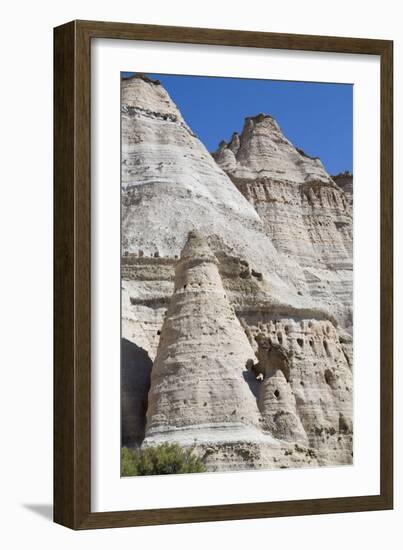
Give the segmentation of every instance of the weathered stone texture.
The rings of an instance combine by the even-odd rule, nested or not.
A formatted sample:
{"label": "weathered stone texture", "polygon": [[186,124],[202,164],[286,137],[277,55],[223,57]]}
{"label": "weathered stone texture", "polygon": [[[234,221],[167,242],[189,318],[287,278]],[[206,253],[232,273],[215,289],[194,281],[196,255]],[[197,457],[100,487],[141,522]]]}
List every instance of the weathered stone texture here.
{"label": "weathered stone texture", "polygon": [[288,281],[302,293],[325,301],[343,325],[352,327],[352,183],[351,175],[337,176],[337,183],[328,175],[319,159],[310,157],[301,150],[295,148],[283,135],[276,121],[270,116],[261,114],[256,117],[247,117],[241,136],[235,133],[229,143],[221,142],[220,147],[213,155],[219,165],[229,176],[239,190],[254,207],[264,223],[266,232],[282,257],[283,265],[287,266]]}
{"label": "weathered stone texture", "polygon": [[248,433],[248,426],[258,426],[260,417],[256,401],[247,384],[250,375],[245,364],[254,357],[254,352],[226,296],[217,267],[217,260],[200,234],[194,231],[189,233],[189,237],[176,268],[174,291],[161,332],[158,349],[152,372],[147,415],[146,441],[157,440],[161,432],[173,440],[182,438],[191,431],[193,438],[206,439],[212,430],[222,433],[222,438],[232,438],[235,431]]}
{"label": "weathered stone texture", "polygon": [[260,115],[246,119],[244,130],[211,156],[191,130],[162,86],[140,77],[122,81],[122,441],[127,445],[150,444],[169,440],[194,445],[211,470],[296,467],[352,463],[352,184],[343,177],[330,178],[319,159],[312,159],[289,143],[272,117]]}

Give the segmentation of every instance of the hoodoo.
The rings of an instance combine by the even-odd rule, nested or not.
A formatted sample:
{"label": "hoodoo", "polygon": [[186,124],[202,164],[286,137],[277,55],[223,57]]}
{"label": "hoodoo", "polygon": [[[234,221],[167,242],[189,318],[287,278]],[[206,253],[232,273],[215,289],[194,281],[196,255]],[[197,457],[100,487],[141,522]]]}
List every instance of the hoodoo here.
{"label": "hoodoo", "polygon": [[254,357],[254,353],[232,307],[228,301],[220,277],[215,256],[210,249],[205,239],[199,232],[191,231],[176,267],[175,276],[175,288],[162,329],[157,354],[152,371],[151,384],[148,401],[146,442],[168,438],[182,443],[243,440],[252,441],[259,422],[259,413],[255,397],[249,386],[251,374],[246,368],[246,362]]}

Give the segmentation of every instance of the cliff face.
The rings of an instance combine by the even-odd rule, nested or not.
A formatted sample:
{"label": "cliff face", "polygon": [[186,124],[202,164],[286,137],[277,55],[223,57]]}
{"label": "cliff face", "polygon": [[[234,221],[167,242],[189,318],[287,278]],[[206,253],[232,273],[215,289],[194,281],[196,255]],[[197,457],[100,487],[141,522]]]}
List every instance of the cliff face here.
{"label": "cliff face", "polygon": [[162,86],[139,77],[122,81],[122,440],[125,445],[148,444],[171,439],[188,445],[199,439],[198,449],[211,470],[349,463],[352,459],[352,343],[345,329],[351,329],[351,214],[345,192],[327,175],[319,160],[302,155],[282,135],[274,120],[263,115],[248,120],[242,135],[221,146],[214,160],[188,126]]}
{"label": "cliff face", "polygon": [[246,119],[242,133],[233,135],[229,143],[221,142],[220,147],[213,155],[217,163],[229,176],[242,195],[252,204],[262,220],[267,234],[281,257],[282,264],[287,267],[289,282],[298,288],[300,292],[325,301],[343,326],[352,329],[352,193],[340,177],[338,184],[328,175],[319,159],[309,157],[302,151],[295,148],[283,135],[276,121],[271,116],[260,115]]}

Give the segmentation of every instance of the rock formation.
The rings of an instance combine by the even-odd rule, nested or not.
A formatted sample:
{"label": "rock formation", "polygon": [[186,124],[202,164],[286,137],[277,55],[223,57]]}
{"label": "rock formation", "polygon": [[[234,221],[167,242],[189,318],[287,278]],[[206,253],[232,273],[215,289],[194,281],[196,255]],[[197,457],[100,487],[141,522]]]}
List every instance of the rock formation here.
{"label": "rock formation", "polygon": [[352,261],[351,202],[347,192],[327,174],[319,160],[310,158],[288,142],[273,119],[264,115],[247,119],[242,135],[233,137],[229,144],[222,143],[213,158],[187,125],[162,85],[141,76],[122,80],[122,442],[126,445],[145,445],[171,439],[187,446],[195,442],[209,469],[276,468],[352,463]]}
{"label": "rock formation", "polygon": [[289,319],[281,322],[270,322],[256,331],[257,354],[259,371],[263,373],[259,397],[259,406],[265,422],[263,428],[282,440],[296,442],[307,446],[314,450],[319,461],[331,464],[349,464],[352,459],[352,374],[351,356],[348,355],[348,346],[342,343],[333,325],[329,322],[310,320],[297,323]]}
{"label": "rock formation", "polygon": [[351,200],[344,191],[339,178],[339,185],[328,175],[319,159],[310,157],[300,149],[296,148],[286,139],[276,121],[270,116],[262,114],[255,117],[247,117],[241,134],[234,133],[229,143],[223,141],[213,155],[219,165],[229,176],[238,189],[253,206],[264,223],[266,232],[280,254],[289,274],[288,282],[295,286],[303,293],[322,300],[329,304],[334,314],[345,327],[352,328],[352,217]]}
{"label": "rock formation", "polygon": [[346,171],[331,177],[335,182],[344,192],[348,200],[351,205],[353,204],[353,176],[350,172]]}
{"label": "rock formation", "polygon": [[230,441],[235,438],[250,441],[259,423],[260,417],[255,397],[247,385],[250,374],[246,369],[247,362],[256,356],[226,296],[218,270],[218,261],[199,232],[191,231],[175,270],[175,287],[161,332],[157,354],[153,365],[147,415],[146,441],[165,439],[182,442],[217,440]]}

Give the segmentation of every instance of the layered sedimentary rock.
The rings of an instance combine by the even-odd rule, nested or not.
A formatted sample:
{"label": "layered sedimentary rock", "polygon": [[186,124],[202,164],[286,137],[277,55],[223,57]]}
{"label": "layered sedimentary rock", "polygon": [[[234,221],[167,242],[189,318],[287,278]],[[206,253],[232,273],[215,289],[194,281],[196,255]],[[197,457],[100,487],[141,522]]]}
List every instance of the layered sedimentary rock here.
{"label": "layered sedimentary rock", "polygon": [[340,322],[351,330],[352,326],[352,221],[351,196],[328,175],[319,159],[308,156],[286,139],[277,123],[271,116],[261,114],[255,117],[247,117],[241,134],[234,133],[229,143],[223,141],[213,155],[217,163],[229,176],[238,189],[253,206],[264,223],[266,232],[281,256],[283,265],[287,267],[289,282],[298,288],[300,292],[322,300],[329,304],[333,312]]}
{"label": "layered sedimentary rock", "polygon": [[175,270],[175,287],[161,332],[158,349],[152,372],[147,415],[146,442],[163,439],[192,442],[195,437],[199,442],[214,439],[230,441],[235,438],[247,440],[252,439],[260,420],[256,400],[248,386],[249,373],[246,369],[247,362],[254,359],[254,352],[227,297],[220,278],[217,260],[200,233],[191,231]]}
{"label": "layered sedimentary rock", "polygon": [[298,464],[343,464],[351,462],[352,443],[351,406],[352,378],[351,369],[334,326],[329,321],[296,321],[289,319],[274,322],[270,320],[243,328],[228,300],[218,269],[218,262],[202,235],[192,231],[175,269],[175,287],[162,328],[156,358],[153,365],[148,403],[145,445],[167,441],[196,446],[196,450],[207,460],[211,469],[226,469],[225,455],[230,455],[233,467],[240,468],[250,467],[251,456],[262,467],[289,467]]}
{"label": "layered sedimentary rock", "polygon": [[[350,463],[352,459],[352,360],[351,313],[351,206],[345,192],[329,177],[318,159],[311,159],[294,148],[281,134],[276,123],[266,115],[248,119],[246,137],[233,138],[231,147],[222,145],[214,160],[188,126],[162,86],[145,78],[131,78],[122,82],[122,439],[127,445],[151,444],[168,439],[191,445],[198,439],[197,448],[211,470],[291,467]],[[204,237],[193,235],[183,251],[189,231],[198,230]]]}
{"label": "layered sedimentary rock", "polygon": [[320,462],[326,464],[349,464],[352,460],[352,397],[353,381],[350,348],[351,339],[347,335],[343,341],[333,324],[327,321],[283,319],[274,320],[267,318],[248,328],[249,337],[255,346],[258,362],[253,369],[262,376],[258,402],[264,420],[263,429],[267,430],[281,440],[293,441],[311,448]]}
{"label": "layered sedimentary rock", "polygon": [[[155,310],[166,307],[172,288],[172,263],[178,256],[190,229],[197,228],[205,233],[214,252],[232,269],[231,262],[246,261],[252,271],[265,275],[259,290],[268,289],[266,298],[275,306],[285,305],[292,309],[327,309],[327,304],[306,300],[299,290],[300,282],[284,262],[267,234],[265,225],[253,206],[241,195],[226,174],[219,168],[205,148],[185,123],[177,108],[161,85],[144,78],[130,78],[122,81],[122,251],[125,271],[123,275],[123,316],[129,332],[143,342],[142,347],[155,353],[155,346],[148,338],[143,326],[130,322],[133,307],[137,309],[135,318],[145,317],[145,325],[162,318]],[[169,263],[171,267],[171,275],[167,274]],[[153,308],[153,314],[143,308]],[[239,292],[237,300],[244,301]]]}
{"label": "layered sedimentary rock", "polygon": [[331,177],[335,182],[345,193],[348,200],[351,205],[353,204],[353,177],[352,173],[346,171],[333,176]]}
{"label": "layered sedimentary rock", "polygon": [[226,174],[219,168],[203,145],[186,124],[178,110],[162,86],[149,80],[134,77],[122,81],[122,255],[160,258],[165,257],[173,258],[178,257],[189,231],[196,227],[206,234],[214,251],[224,251],[250,261],[257,270],[264,271],[278,301],[294,304],[298,307],[303,303],[296,291],[286,283],[287,273],[271,240],[267,237],[264,225],[256,210],[237,190]]}

